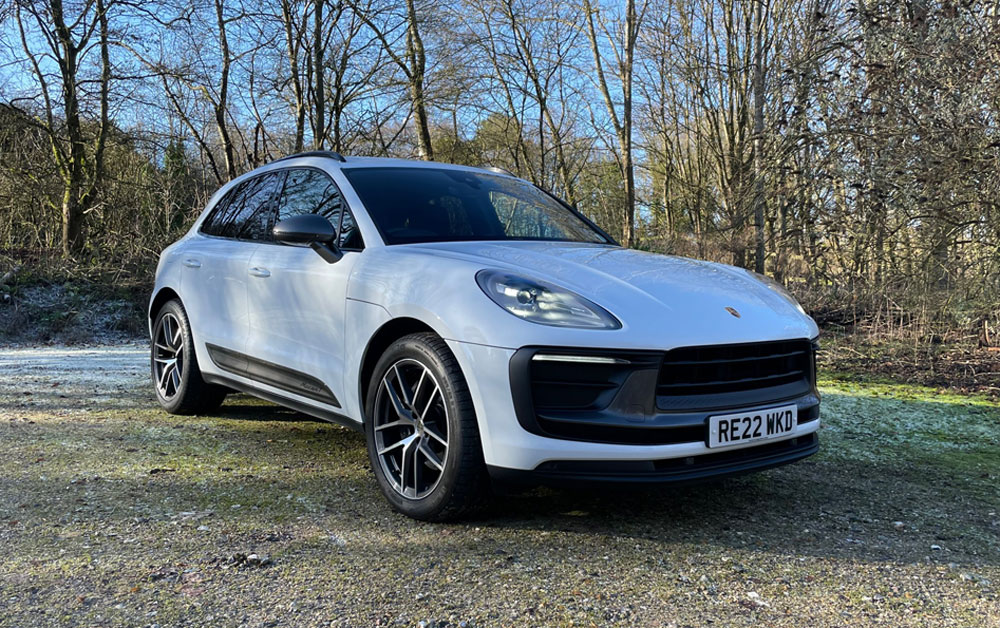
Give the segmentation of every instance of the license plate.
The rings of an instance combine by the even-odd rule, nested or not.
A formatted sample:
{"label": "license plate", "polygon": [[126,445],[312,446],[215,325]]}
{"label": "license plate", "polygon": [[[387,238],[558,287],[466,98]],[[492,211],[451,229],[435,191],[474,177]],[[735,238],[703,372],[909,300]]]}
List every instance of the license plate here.
{"label": "license plate", "polygon": [[797,423],[797,405],[790,405],[781,407],[735,413],[709,417],[709,448],[723,447],[774,438],[790,434],[794,431]]}

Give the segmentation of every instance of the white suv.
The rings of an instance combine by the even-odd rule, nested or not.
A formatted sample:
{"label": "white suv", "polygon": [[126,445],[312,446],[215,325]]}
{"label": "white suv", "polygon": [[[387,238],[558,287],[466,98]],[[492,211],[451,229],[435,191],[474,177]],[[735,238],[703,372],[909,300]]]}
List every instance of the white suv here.
{"label": "white suv", "polygon": [[160,404],[171,413],[208,412],[218,407],[227,393],[237,390],[364,431],[377,482],[394,508],[417,519],[442,520],[460,515],[490,492],[491,484],[688,481],[765,468],[797,460],[818,451],[819,400],[815,385],[816,325],[777,283],[735,267],[625,249],[580,213],[534,185],[499,171],[404,160],[344,157],[328,151],[282,158],[220,188],[190,232],[162,253],[150,308],[152,378]]}

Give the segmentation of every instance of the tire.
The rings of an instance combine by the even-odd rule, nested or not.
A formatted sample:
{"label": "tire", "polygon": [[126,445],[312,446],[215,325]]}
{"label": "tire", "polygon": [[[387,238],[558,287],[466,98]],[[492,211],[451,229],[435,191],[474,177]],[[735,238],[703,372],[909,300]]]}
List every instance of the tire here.
{"label": "tire", "polygon": [[189,320],[180,301],[175,299],[164,304],[154,320],[150,354],[152,383],[160,406],[169,413],[183,415],[207,413],[219,409],[229,389],[205,382],[198,367]]}
{"label": "tire", "polygon": [[444,341],[433,333],[417,333],[400,338],[384,352],[377,363],[367,391],[365,429],[370,461],[380,489],[395,510],[414,519],[429,521],[454,520],[469,512],[486,500],[490,492],[476,417],[467,384],[456,360]]}

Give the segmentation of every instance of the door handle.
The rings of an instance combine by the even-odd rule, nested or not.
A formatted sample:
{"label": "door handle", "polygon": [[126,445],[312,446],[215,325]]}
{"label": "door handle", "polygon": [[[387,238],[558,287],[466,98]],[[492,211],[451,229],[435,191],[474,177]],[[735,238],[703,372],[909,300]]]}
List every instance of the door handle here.
{"label": "door handle", "polygon": [[271,273],[268,269],[260,267],[251,267],[249,270],[249,274],[255,277],[265,278],[270,276]]}
{"label": "door handle", "polygon": [[198,259],[188,258],[183,261],[183,264],[188,267],[197,269],[201,267],[201,263]]}

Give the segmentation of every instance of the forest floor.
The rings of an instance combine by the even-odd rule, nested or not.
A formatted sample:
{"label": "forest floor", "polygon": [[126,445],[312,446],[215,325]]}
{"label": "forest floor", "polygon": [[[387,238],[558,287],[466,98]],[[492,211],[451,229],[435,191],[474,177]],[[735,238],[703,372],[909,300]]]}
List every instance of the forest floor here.
{"label": "forest floor", "polygon": [[173,417],[158,410],[146,381],[147,352],[141,343],[98,347],[0,348],[0,626],[320,626],[734,626],[1000,626],[1000,403],[985,396],[824,373],[822,452],[795,465],[702,486],[599,495],[540,490],[496,500],[490,509],[460,524],[418,523],[391,512],[371,476],[361,435],[239,395],[211,416]]}
{"label": "forest floor", "polygon": [[887,339],[859,332],[847,333],[824,329],[821,334],[822,349],[818,358],[821,368],[829,372],[838,373],[849,379],[875,382],[884,381],[913,384],[964,393],[977,393],[1000,401],[1000,347],[982,347],[969,342],[950,342],[934,343]]}

